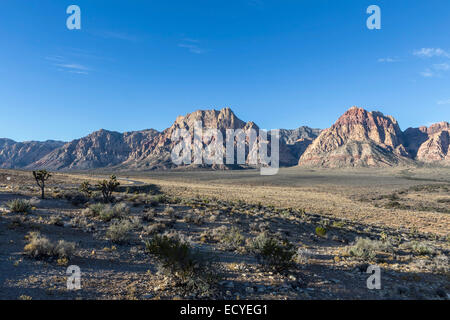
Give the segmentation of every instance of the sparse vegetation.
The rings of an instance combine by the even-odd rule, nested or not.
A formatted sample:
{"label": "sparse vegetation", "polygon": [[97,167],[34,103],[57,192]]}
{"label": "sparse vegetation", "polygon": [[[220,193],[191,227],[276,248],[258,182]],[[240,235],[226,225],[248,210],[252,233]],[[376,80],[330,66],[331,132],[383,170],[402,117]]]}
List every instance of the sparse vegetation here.
{"label": "sparse vegetation", "polygon": [[89,206],[89,211],[91,215],[100,218],[102,221],[107,222],[111,221],[113,219],[121,219],[125,217],[130,213],[130,209],[127,204],[122,202],[115,205],[99,203],[93,204]]}
{"label": "sparse vegetation", "polygon": [[108,228],[106,235],[108,239],[115,243],[123,243],[128,241],[129,240],[131,231],[136,227],[136,224],[131,221],[127,219],[126,220],[122,220],[113,222]]}
{"label": "sparse vegetation", "polygon": [[169,276],[174,280],[176,285],[184,287],[189,292],[198,292],[204,295],[210,294],[217,279],[217,270],[214,269],[212,261],[204,254],[199,251],[192,248],[189,243],[183,241],[178,237],[172,237],[155,235],[152,239],[146,242],[146,246],[147,252],[156,256],[160,262],[161,271],[165,274]]}
{"label": "sparse vegetation", "polygon": [[316,235],[320,236],[321,237],[325,237],[327,232],[325,228],[320,226],[318,227],[316,227],[315,231]]}
{"label": "sparse vegetation", "polygon": [[435,251],[434,249],[429,243],[416,241],[412,241],[412,242],[403,243],[402,248],[410,249],[414,253],[418,255],[429,255],[434,253]]}
{"label": "sparse vegetation", "polygon": [[98,183],[97,186],[102,193],[102,196],[105,203],[108,203],[113,201],[113,192],[118,188],[120,184],[117,180],[117,177],[114,175],[112,175],[109,180],[104,180]]}
{"label": "sparse vegetation", "polygon": [[349,247],[347,251],[350,255],[361,259],[371,261],[375,259],[377,255],[377,252],[392,252],[393,248],[392,244],[388,241],[373,240],[366,238],[360,238],[360,237],[356,239],[355,244]]}
{"label": "sparse vegetation", "polygon": [[[260,190],[255,184],[250,188],[213,185],[206,187],[193,184],[176,186],[161,182],[162,199],[141,190],[141,185],[127,186],[116,189],[112,203],[104,203],[100,191],[93,190],[90,198],[78,189],[85,177],[73,175],[74,182],[67,180],[68,174],[54,175],[51,188],[46,189],[47,201],[41,201],[36,197],[29,200],[33,214],[14,214],[7,206],[7,201],[36,195],[37,189],[29,175],[23,174],[25,184],[8,185],[0,169],[0,232],[5,257],[1,265],[11,283],[35,299],[48,298],[58,290],[60,283],[52,278],[69,265],[79,263],[67,257],[72,251],[64,241],[57,251],[59,239],[80,243],[80,259],[89,264],[92,278],[101,280],[103,291],[92,290],[97,283],[83,280],[82,298],[155,299],[258,299],[263,298],[286,299],[355,299],[406,298],[445,299],[449,269],[448,258],[449,237],[446,231],[448,216],[435,211],[384,209],[384,205],[392,201],[419,208],[439,206],[444,211],[448,191],[436,187],[430,196],[426,187],[416,195],[405,186],[399,191],[390,185],[383,192],[357,189],[340,190],[347,196],[343,206],[332,192],[321,189],[331,199],[325,199],[315,186],[308,186],[314,193],[303,187],[274,189],[269,184]],[[349,276],[364,271],[369,264],[379,265],[383,271],[383,290],[376,292],[365,289],[363,276]],[[142,239],[146,248],[155,238],[168,239],[169,246],[160,243],[149,258],[142,254]],[[80,195],[90,204],[76,208],[70,204]],[[37,236],[23,244],[23,236],[31,230],[40,230]],[[42,268],[42,272],[32,272],[29,278],[20,275],[35,267]],[[47,260],[38,262],[15,255],[21,251],[28,257]],[[223,281],[218,282],[214,274],[220,274],[223,267],[226,271]],[[407,288],[399,295],[395,285],[401,282]],[[32,290],[37,285],[45,291],[42,295]],[[378,201],[379,207],[374,212],[370,201]],[[359,202],[362,191],[369,202]],[[195,261],[195,268],[181,261]],[[7,290],[1,290],[0,297],[8,297]],[[189,254],[183,254],[183,245],[189,247]],[[326,231],[325,236],[317,231],[318,226]],[[198,187],[200,191],[196,198],[192,194]],[[213,252],[215,260],[208,260]],[[105,262],[112,268],[104,269]],[[252,200],[245,195],[252,194]]]}
{"label": "sparse vegetation", "polygon": [[267,233],[261,233],[253,240],[251,249],[256,255],[260,263],[264,266],[279,272],[285,271],[289,269],[292,265],[294,256],[296,252],[293,245],[287,241],[281,241],[274,238],[268,236]]}
{"label": "sparse vegetation", "polygon": [[45,184],[48,179],[52,176],[47,170],[36,170],[38,171],[33,171],[33,175],[35,179],[37,184],[41,189],[41,198],[44,199],[45,199]]}
{"label": "sparse vegetation", "polygon": [[75,251],[75,244],[60,239],[57,243],[50,241],[47,237],[43,236],[38,232],[30,232],[26,237],[28,242],[24,249],[24,253],[29,256],[37,259],[42,258],[56,257],[57,258],[65,258],[70,259]]}
{"label": "sparse vegetation", "polygon": [[233,228],[222,230],[224,231],[222,235],[221,236],[221,240],[228,250],[235,250],[239,248],[239,247],[243,245],[245,238],[237,227],[231,227]]}
{"label": "sparse vegetation", "polygon": [[29,201],[22,199],[14,199],[16,200],[12,200],[6,203],[7,207],[12,211],[10,212],[19,213],[27,213],[31,211],[32,207],[32,206]]}

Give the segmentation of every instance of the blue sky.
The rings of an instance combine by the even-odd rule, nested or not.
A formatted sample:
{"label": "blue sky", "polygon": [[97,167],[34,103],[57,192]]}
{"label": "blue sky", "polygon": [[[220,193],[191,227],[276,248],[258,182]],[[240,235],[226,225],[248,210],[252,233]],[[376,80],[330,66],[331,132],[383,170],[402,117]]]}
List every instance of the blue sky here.
{"label": "blue sky", "polygon": [[[81,137],[101,128],[123,132],[151,128],[161,130],[171,125],[175,118],[198,109],[231,107],[242,120],[252,120],[264,128],[293,128],[303,125],[322,128],[328,127],[349,107],[356,105],[393,115],[399,122],[402,129],[450,119],[450,2],[446,0],[370,0],[344,0],[340,1],[308,0],[183,0],[176,1],[51,0],[2,0],[0,6],[0,36],[2,40],[0,55],[0,137],[8,137],[18,141],[55,139],[68,140]],[[66,8],[74,3],[81,8],[82,30],[68,30],[66,26]],[[366,28],[367,7],[373,3],[381,7],[382,30],[370,30]]]}

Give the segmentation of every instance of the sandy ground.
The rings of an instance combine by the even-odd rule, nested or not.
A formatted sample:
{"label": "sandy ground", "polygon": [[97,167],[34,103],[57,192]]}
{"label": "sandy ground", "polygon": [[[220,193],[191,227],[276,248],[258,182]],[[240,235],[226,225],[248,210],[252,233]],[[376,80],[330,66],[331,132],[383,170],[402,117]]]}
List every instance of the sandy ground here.
{"label": "sandy ground", "polygon": [[[19,197],[28,200],[39,193],[28,172],[0,171],[0,299],[7,299],[246,299],[446,299],[450,291],[448,266],[449,244],[448,236],[450,227],[445,199],[449,198],[447,172],[410,171],[380,172],[366,171],[340,172],[292,171],[288,169],[275,178],[262,178],[255,172],[190,172],[130,174],[120,176],[122,185],[135,186],[137,182],[153,184],[169,197],[170,201],[149,205],[148,200],[156,196],[147,194],[115,193],[116,200],[130,208],[126,218],[139,220],[124,243],[113,243],[106,233],[113,222],[105,222],[86,213],[86,204],[74,203],[62,194],[76,192],[79,183],[85,180],[97,181],[99,176],[55,174],[47,186],[48,200],[32,199],[35,207],[27,214],[10,212],[5,203]],[[175,286],[171,278],[158,272],[158,258],[146,253],[143,241],[152,237],[151,229],[161,225],[160,233],[176,233],[188,239],[193,248],[212,255],[217,263],[221,278],[210,293],[204,295]],[[286,239],[306,256],[285,272],[279,273],[263,269],[246,244],[263,231],[278,238]],[[52,241],[65,240],[76,244],[76,253],[63,264],[55,258],[36,259],[25,256],[26,236],[30,231],[38,231]],[[392,252],[378,252],[375,258],[367,260],[347,255],[347,250],[358,237],[379,240],[382,236],[393,240]],[[382,269],[382,290],[369,290],[366,285],[368,275],[364,272],[368,264],[376,264]],[[67,290],[67,265],[78,265],[82,272],[82,289],[78,291]],[[221,227],[229,231],[235,227],[244,239],[238,246],[232,247],[214,234]],[[416,253],[404,247],[413,242],[422,244],[431,249],[429,253]],[[326,236],[316,235],[316,227],[326,225]],[[192,217],[201,217],[197,223],[192,222]]]}

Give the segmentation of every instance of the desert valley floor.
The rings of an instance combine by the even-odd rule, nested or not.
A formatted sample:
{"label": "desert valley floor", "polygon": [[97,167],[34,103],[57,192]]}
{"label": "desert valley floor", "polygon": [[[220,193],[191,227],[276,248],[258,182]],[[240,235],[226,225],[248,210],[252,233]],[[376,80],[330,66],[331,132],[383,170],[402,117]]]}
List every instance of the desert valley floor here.
{"label": "desert valley floor", "polygon": [[[39,199],[40,193],[31,173],[26,171],[0,170],[0,299],[450,299],[449,247],[450,243],[450,174],[449,168],[331,169],[308,169],[295,167],[283,169],[274,177],[262,177],[257,170],[137,172],[116,173],[121,186],[114,194],[114,204],[102,204],[98,190],[88,195],[81,193],[78,186],[88,180],[93,188],[98,181],[109,177],[109,172],[79,173],[55,173],[47,183],[45,200]],[[152,239],[177,239],[202,256],[203,276],[194,272],[183,276],[168,273],[160,256],[148,250]],[[33,239],[50,244],[62,240],[76,245],[69,255],[42,256],[33,253]],[[264,256],[258,246],[261,242],[272,243],[283,252],[295,251],[284,264]],[[81,290],[68,291],[66,269],[71,264],[81,268]],[[368,290],[366,283],[369,264],[381,267],[381,289]],[[16,199],[23,199],[31,207],[25,212],[14,212],[10,203]]]}

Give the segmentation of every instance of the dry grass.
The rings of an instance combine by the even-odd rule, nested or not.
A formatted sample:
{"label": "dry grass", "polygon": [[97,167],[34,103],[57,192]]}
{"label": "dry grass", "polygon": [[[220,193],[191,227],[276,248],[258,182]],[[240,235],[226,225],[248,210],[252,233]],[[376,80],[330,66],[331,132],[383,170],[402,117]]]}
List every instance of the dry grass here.
{"label": "dry grass", "polygon": [[[414,229],[421,232],[448,235],[450,231],[450,215],[431,210],[425,211],[417,211],[417,202],[413,203],[408,209],[397,207],[388,208],[384,207],[377,207],[373,201],[362,201],[362,199],[379,195],[384,195],[416,186],[435,184],[448,184],[450,180],[450,173],[444,169],[418,169],[407,171],[400,169],[333,170],[321,170],[314,171],[297,168],[281,169],[279,175],[272,177],[261,177],[257,171],[237,172],[218,172],[198,173],[194,172],[156,173],[152,179],[136,176],[131,179],[158,185],[163,192],[181,197],[194,197],[198,195],[207,198],[214,198],[230,201],[240,200],[255,204],[262,203],[267,206],[271,205],[278,208],[300,208],[312,213],[349,220],[360,223],[396,228]],[[450,195],[430,192],[425,188],[420,194],[420,199],[416,194],[415,199],[424,204]]]}

